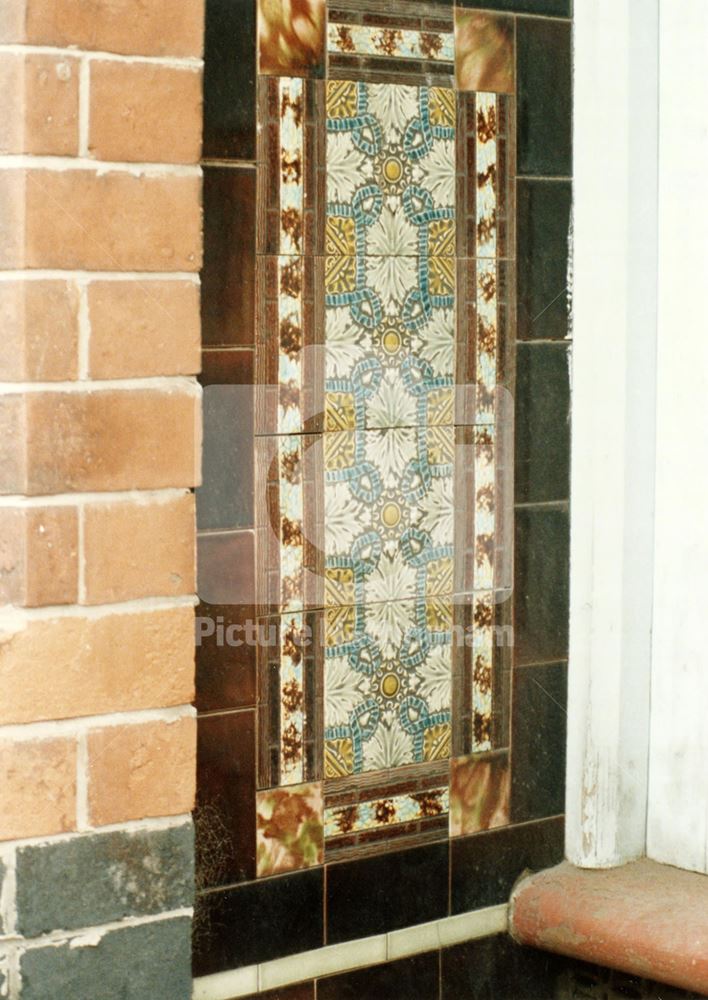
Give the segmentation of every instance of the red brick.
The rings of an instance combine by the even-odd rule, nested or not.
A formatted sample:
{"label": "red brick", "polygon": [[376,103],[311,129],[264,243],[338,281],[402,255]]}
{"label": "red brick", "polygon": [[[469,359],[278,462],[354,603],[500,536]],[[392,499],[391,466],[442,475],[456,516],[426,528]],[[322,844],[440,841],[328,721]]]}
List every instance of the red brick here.
{"label": "red brick", "polygon": [[0,381],[41,381],[74,380],[78,373],[78,320],[79,298],[77,286],[70,282],[50,280],[10,280],[0,282],[0,323],[3,333],[0,343]]}
{"label": "red brick", "polygon": [[2,794],[2,808],[0,812],[0,841],[64,833],[76,828],[76,739],[57,739],[37,741],[0,741],[0,773],[3,777]]}

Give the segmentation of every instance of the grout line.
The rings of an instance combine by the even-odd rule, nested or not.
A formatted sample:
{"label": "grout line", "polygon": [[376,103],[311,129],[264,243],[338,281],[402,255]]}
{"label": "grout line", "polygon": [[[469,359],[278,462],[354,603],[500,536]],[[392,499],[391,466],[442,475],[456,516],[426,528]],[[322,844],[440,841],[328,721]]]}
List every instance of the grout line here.
{"label": "grout line", "polygon": [[131,927],[143,926],[184,917],[192,917],[193,909],[189,907],[184,907],[164,912],[140,916],[133,916],[99,925],[68,930],[58,930],[30,939],[22,939],[22,948],[30,951],[50,945],[58,945],[69,942],[72,949],[84,947],[95,947],[107,933]]}
{"label": "grout line", "polygon": [[84,278],[78,282],[79,301],[78,318],[78,380],[88,380],[90,376],[90,322],[88,298],[88,284]]}
{"label": "grout line", "polygon": [[166,488],[140,491],[135,490],[96,492],[61,493],[57,494],[28,496],[15,494],[0,496],[0,509],[4,507],[17,507],[28,508],[79,505],[95,502],[100,503],[129,502],[140,505],[146,505],[154,503],[166,503],[192,493],[190,487],[164,487]]}
{"label": "grout line", "polygon": [[89,271],[77,269],[36,269],[30,270],[22,269],[0,271],[0,281],[35,280],[54,280],[121,281],[188,281],[196,285],[200,285],[200,278],[199,273],[178,271],[169,272],[117,271]]}
{"label": "grout line", "polygon": [[196,718],[196,711],[192,705],[181,705],[172,707],[125,711],[56,720],[11,724],[0,726],[0,739],[7,742],[23,742],[33,740],[51,739],[57,737],[74,735],[78,737],[85,734],[87,730],[97,728],[112,728],[131,725],[135,726],[152,722],[163,722],[169,725],[187,718]]}
{"label": "grout line", "polygon": [[87,157],[89,153],[90,115],[90,63],[88,59],[82,59],[80,63],[79,78],[79,157]]}
{"label": "grout line", "polygon": [[21,608],[14,605],[0,606],[0,631],[10,632],[25,627],[32,621],[49,621],[61,618],[83,617],[89,619],[98,619],[116,614],[135,614],[180,608],[195,607],[200,601],[195,594],[173,597],[156,596],[98,605],[55,605],[33,608]]}
{"label": "grout line", "polygon": [[132,834],[146,833],[175,828],[193,822],[191,813],[172,816],[148,818],[140,820],[135,820],[95,827],[89,826],[86,831],[74,831],[67,833],[22,838],[5,843],[0,846],[0,856],[7,864],[7,858],[3,856],[3,850],[9,848],[13,851],[20,848],[65,843],[83,838],[88,834],[113,834],[117,833]]}
{"label": "grout line", "polygon": [[258,161],[254,160],[246,160],[217,158],[203,157],[200,164],[205,167],[216,167],[224,169],[250,169],[255,170],[258,166]]}
{"label": "grout line", "polygon": [[99,160],[83,155],[75,157],[22,154],[1,154],[0,159],[0,170],[20,169],[37,171],[46,170],[54,172],[65,171],[89,171],[99,176],[112,172],[118,171],[138,177],[190,177],[201,178],[202,172],[199,164],[170,164],[157,161],[147,162],[112,161]]}
{"label": "grout line", "polygon": [[31,54],[56,55],[62,57],[81,57],[88,61],[109,61],[127,64],[139,64],[144,63],[181,68],[203,69],[203,61],[202,57],[187,56],[182,57],[170,56],[128,55],[100,50],[82,49],[78,46],[65,48],[47,45],[28,45],[13,43],[0,44],[0,54]]}
{"label": "grout line", "polygon": [[97,379],[85,381],[29,382],[0,382],[0,394],[40,393],[53,392],[83,393],[113,390],[173,390],[178,389],[189,390],[194,396],[201,396],[201,389],[195,376],[176,375],[174,376],[157,376],[133,377],[122,379]]}
{"label": "grout line", "polygon": [[90,828],[89,819],[88,790],[88,766],[89,762],[88,745],[86,733],[82,732],[77,735],[77,764],[76,787],[76,821],[77,831],[84,832]]}

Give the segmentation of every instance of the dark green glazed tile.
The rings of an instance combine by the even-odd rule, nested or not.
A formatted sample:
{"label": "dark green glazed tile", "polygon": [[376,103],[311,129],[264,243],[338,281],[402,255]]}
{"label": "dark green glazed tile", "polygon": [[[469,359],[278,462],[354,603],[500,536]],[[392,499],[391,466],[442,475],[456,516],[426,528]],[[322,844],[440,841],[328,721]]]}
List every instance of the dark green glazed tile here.
{"label": "dark green glazed tile", "polygon": [[516,417],[515,444],[515,499],[517,503],[530,503],[568,500],[569,494],[570,452],[570,384],[567,346],[563,344],[519,344],[517,348],[515,413]]}
{"label": "dark green glazed tile", "polygon": [[204,157],[209,158],[226,158],[253,160],[256,155],[256,9],[255,0],[206,0],[204,88]]}
{"label": "dark green glazed tile", "polygon": [[569,516],[567,510],[539,507],[517,508],[515,515],[514,630],[514,660],[517,665],[533,664],[566,660],[568,653],[569,580]]}
{"label": "dark green glazed tile", "polygon": [[247,883],[198,895],[195,910],[193,930],[193,969],[195,977],[267,961],[324,946],[323,902],[324,868],[314,868],[309,870]]}
{"label": "dark green glazed tile", "polygon": [[203,423],[202,484],[196,491],[197,525],[200,530],[229,530],[254,527],[254,457],[253,434],[253,391],[251,387],[225,384],[208,386],[204,390],[202,405]]}
{"label": "dark green glazed tile", "polygon": [[251,995],[243,1000],[315,1000],[315,981],[311,980],[290,986],[285,986],[274,990]]}
{"label": "dark green glazed tile", "polygon": [[571,27],[569,22],[524,18],[518,18],[517,25],[517,165],[519,175],[570,177],[572,169],[571,106],[572,97],[571,78]]}
{"label": "dark green glazed tile", "polygon": [[567,719],[567,663],[520,667],[514,670],[513,688],[512,745],[513,761],[511,795],[511,823],[522,822],[558,815],[565,810],[565,774]]}
{"label": "dark green glazed tile", "polygon": [[548,820],[508,827],[452,840],[451,845],[451,912],[455,914],[507,902],[514,884],[524,870],[538,871],[558,864],[563,859],[564,841],[564,825],[562,817]]}
{"label": "dark green glazed tile", "polygon": [[471,941],[443,950],[441,962],[442,983],[441,1000],[458,1000],[463,997],[467,1000],[551,1000],[564,995],[556,991],[560,973],[567,960],[550,954],[519,946],[506,935],[496,935],[491,937]]}
{"label": "dark green glazed tile", "polygon": [[548,340],[565,338],[568,334],[568,253],[571,199],[571,184],[565,181],[519,180],[517,186],[517,336],[519,340]]}
{"label": "dark green glazed tile", "polygon": [[357,970],[344,974],[317,980],[317,1000],[439,1000],[439,958],[437,952],[430,952],[401,960]]}
{"label": "dark green glazed tile", "polygon": [[572,12],[572,0],[457,0],[457,6],[513,13],[555,16],[569,18]]}
{"label": "dark green glazed tile", "polygon": [[255,822],[255,793],[256,775],[255,752],[255,710],[199,717],[197,727],[197,804],[195,812],[196,842],[196,883],[201,890],[255,878],[256,839]]}
{"label": "dark green glazed tile", "polygon": [[252,346],[255,342],[255,220],[256,171],[249,167],[205,167],[204,172],[204,260],[202,274],[202,338],[204,346]]}
{"label": "dark green glazed tile", "polygon": [[330,944],[373,935],[447,916],[448,900],[448,843],[442,843],[382,855],[365,859],[331,864],[327,871],[327,939]]}

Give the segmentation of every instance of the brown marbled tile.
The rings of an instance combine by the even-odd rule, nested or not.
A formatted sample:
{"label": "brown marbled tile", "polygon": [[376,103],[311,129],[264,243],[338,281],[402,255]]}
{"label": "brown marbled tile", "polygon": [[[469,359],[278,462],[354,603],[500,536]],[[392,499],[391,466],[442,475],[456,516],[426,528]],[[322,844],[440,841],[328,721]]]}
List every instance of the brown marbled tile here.
{"label": "brown marbled tile", "polygon": [[456,81],[458,90],[509,93],[514,93],[514,22],[513,18],[490,13],[455,7],[455,19]]}
{"label": "brown marbled tile", "polygon": [[224,532],[200,532],[197,537],[198,589],[201,600],[206,603],[218,605],[252,605],[255,600],[255,563],[254,556],[255,534],[252,529]]}
{"label": "brown marbled tile", "polygon": [[508,754],[481,756],[477,755],[454,758],[450,760],[450,836],[455,837],[469,835],[509,824],[510,775]]}
{"label": "brown marbled tile", "polygon": [[277,0],[258,0],[258,64],[260,73],[275,76],[289,76],[314,77],[323,75],[325,62],[326,0],[299,0],[289,3],[284,3]]}
{"label": "brown marbled tile", "polygon": [[312,867],[322,864],[324,859],[323,800],[321,783],[316,782],[269,789],[258,792],[256,799],[257,876],[261,877],[284,873]]}

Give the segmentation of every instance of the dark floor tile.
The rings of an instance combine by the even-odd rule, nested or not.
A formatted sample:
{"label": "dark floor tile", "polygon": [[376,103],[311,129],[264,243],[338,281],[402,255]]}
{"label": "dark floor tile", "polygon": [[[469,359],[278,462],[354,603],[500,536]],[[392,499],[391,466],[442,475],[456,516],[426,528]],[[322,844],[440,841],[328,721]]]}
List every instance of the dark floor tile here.
{"label": "dark floor tile", "polygon": [[256,0],[206,0],[204,88],[204,157],[255,160],[256,152]]}
{"label": "dark floor tile", "polygon": [[567,716],[567,663],[518,668],[514,670],[512,709],[512,758],[511,819],[512,823],[558,815],[564,811]]}
{"label": "dark floor tile", "polygon": [[[255,532],[248,530],[242,531],[199,533],[197,537],[198,591],[201,601],[213,605],[229,604],[242,606],[255,603]],[[232,641],[239,641],[235,634]]]}
{"label": "dark floor tile", "polygon": [[516,664],[524,665],[565,660],[568,655],[569,581],[569,516],[567,510],[539,507],[517,508],[515,516],[514,629],[514,658]]}
{"label": "dark floor tile", "polygon": [[306,982],[296,984],[292,986],[287,986],[274,990],[251,995],[243,1000],[315,1000],[315,981],[311,980]]}
{"label": "dark floor tile", "polygon": [[532,503],[568,500],[570,473],[570,381],[568,347],[563,344],[545,344],[518,344],[516,357],[515,434],[515,462],[514,467],[515,497],[516,503]]}
{"label": "dark floor tile", "polygon": [[554,1000],[559,976],[564,960],[549,954],[518,946],[506,934],[472,941],[443,950],[441,963],[442,979],[441,1000],[509,1000]]}
{"label": "dark floor tile", "polygon": [[256,645],[248,639],[248,624],[256,622],[255,609],[251,606],[233,605],[214,605],[201,603],[196,611],[196,706],[199,712],[251,706],[256,705]]}
{"label": "dark floor tile", "polygon": [[439,1000],[439,957],[437,952],[431,952],[402,960],[358,970],[345,974],[317,980],[317,1000]]}
{"label": "dark floor tile", "polygon": [[254,373],[254,351],[250,348],[207,348],[202,353],[202,369],[199,379],[201,386],[226,385],[253,386]]}
{"label": "dark floor tile", "polygon": [[207,386],[204,390],[202,405],[203,423],[202,484],[196,491],[197,525],[200,530],[251,528],[254,524],[254,451],[253,428],[253,391],[249,386],[220,384]]}
{"label": "dark floor tile", "polygon": [[451,877],[453,914],[507,902],[514,884],[520,875],[527,869],[535,871],[553,866],[563,860],[564,846],[564,825],[562,817],[516,826],[508,827],[453,840],[451,844]]}
{"label": "dark floor tile", "polygon": [[572,11],[572,0],[455,0],[459,6],[498,11],[563,17],[570,18]]}
{"label": "dark floor tile", "polygon": [[249,167],[205,167],[204,173],[203,199],[204,203],[204,261],[202,273],[202,343],[207,346],[248,346],[254,344],[255,260],[255,218],[256,170]]}
{"label": "dark floor tile", "polygon": [[569,329],[568,276],[568,248],[572,189],[569,181],[518,180],[517,187],[517,337],[521,340],[545,340],[566,338]]}
{"label": "dark floor tile", "polygon": [[256,841],[255,818],[255,709],[198,718],[197,784],[197,804],[195,812],[196,842],[196,883],[200,890],[255,878]]}
{"label": "dark floor tile", "polygon": [[195,909],[193,966],[195,975],[204,975],[270,960],[323,946],[323,868],[318,868],[289,875],[270,878],[200,895]]}
{"label": "dark floor tile", "polygon": [[397,852],[392,852],[375,857],[329,865],[327,869],[327,940],[329,944],[372,935],[445,917],[448,911],[448,843],[443,843]]}
{"label": "dark floor tile", "polygon": [[518,18],[517,23],[517,165],[519,175],[554,176],[570,176],[572,171],[571,100],[571,27],[569,22]]}

